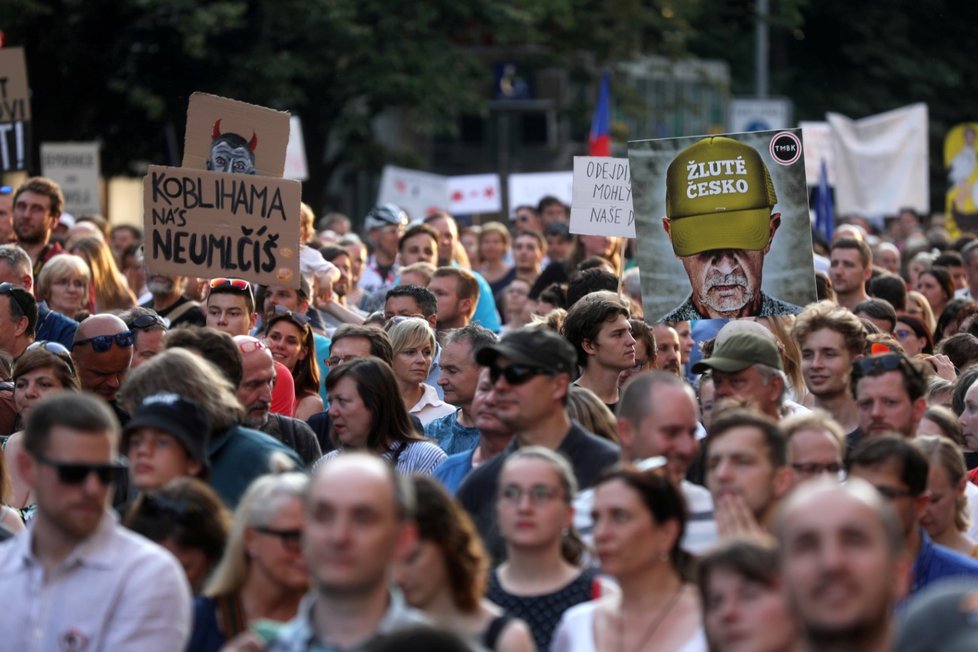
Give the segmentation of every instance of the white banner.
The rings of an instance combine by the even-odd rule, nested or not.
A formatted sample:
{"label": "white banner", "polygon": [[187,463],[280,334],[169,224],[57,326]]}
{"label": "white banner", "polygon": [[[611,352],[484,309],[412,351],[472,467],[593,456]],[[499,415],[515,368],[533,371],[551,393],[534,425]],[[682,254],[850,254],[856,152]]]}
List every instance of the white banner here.
{"label": "white banner", "polygon": [[396,204],[407,211],[413,222],[419,222],[428,215],[436,211],[449,209],[448,179],[443,176],[389,165],[384,167],[377,202],[379,204],[391,202]]}
{"label": "white banner", "polygon": [[41,167],[42,175],[56,181],[60,186],[65,198],[64,211],[76,216],[102,213],[99,189],[99,145],[95,143],[41,143]]}
{"label": "white banner", "polygon": [[874,218],[895,214],[903,207],[910,207],[923,214],[930,213],[928,186],[928,114],[926,104],[919,103],[855,121],[839,114],[829,113],[827,118],[832,130],[836,175],[835,179],[836,205],[840,215],[855,213]]}
{"label": "white banner", "polygon": [[450,211],[453,215],[483,213],[498,213],[502,208],[500,179],[498,174],[481,174],[449,177],[447,187],[449,193]]}
{"label": "white banner", "polygon": [[571,203],[573,195],[573,171],[560,172],[524,173],[508,175],[508,192],[509,212],[512,213],[516,206],[523,205],[531,205],[535,207],[544,196],[553,196],[567,204]]}
{"label": "white banner", "polygon": [[594,157],[576,156],[574,160],[573,185],[573,197],[569,232],[576,234],[614,236],[635,238],[634,214],[632,205],[629,163],[628,158]]}
{"label": "white banner", "polygon": [[308,172],[307,161],[305,153],[303,136],[301,122],[298,116],[292,115],[290,118],[290,130],[288,143],[286,151],[284,178],[305,181],[308,177]]}
{"label": "white banner", "polygon": [[819,185],[821,174],[821,162],[825,160],[828,173],[828,182],[830,186],[835,186],[835,168],[832,144],[832,132],[828,122],[802,121],[798,123],[802,132],[802,136],[807,186],[812,187]]}

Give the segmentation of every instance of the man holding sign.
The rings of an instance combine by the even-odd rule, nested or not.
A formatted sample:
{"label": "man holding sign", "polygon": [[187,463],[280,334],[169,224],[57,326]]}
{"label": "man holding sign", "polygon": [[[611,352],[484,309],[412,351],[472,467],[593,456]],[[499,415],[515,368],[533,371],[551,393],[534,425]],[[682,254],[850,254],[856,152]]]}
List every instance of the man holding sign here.
{"label": "man holding sign", "polygon": [[761,290],[763,262],[781,222],[781,213],[772,211],[778,200],[768,168],[756,150],[745,144],[726,137],[708,137],[682,150],[669,165],[666,178],[666,216],[661,220],[676,255],[682,263],[692,285],[692,292],[685,302],[662,318],[668,322],[704,319],[786,315],[800,312],[799,307],[766,295]]}

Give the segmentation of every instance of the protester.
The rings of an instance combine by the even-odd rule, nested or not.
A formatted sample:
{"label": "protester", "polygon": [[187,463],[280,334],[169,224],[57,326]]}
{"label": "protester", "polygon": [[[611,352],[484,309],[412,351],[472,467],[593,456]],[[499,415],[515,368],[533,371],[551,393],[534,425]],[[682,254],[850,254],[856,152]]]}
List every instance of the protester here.
{"label": "protester", "polygon": [[200,597],[195,599],[193,633],[186,652],[218,652],[226,642],[245,631],[262,619],[284,622],[295,617],[302,598],[309,586],[309,576],[302,554],[302,542],[305,520],[303,500],[309,479],[302,473],[285,473],[261,476],[250,486],[236,509],[223,553]]}
{"label": "protester", "polygon": [[180,562],[195,595],[199,593],[222,556],[231,525],[231,515],[213,490],[199,480],[188,477],[179,477],[154,490],[138,495],[122,522],[126,527],[165,548]]}
{"label": "protester", "polygon": [[971,522],[971,508],[966,492],[968,481],[966,468],[961,450],[953,441],[941,436],[918,436],[913,443],[927,458],[928,468],[927,492],[931,498],[919,522],[935,543],[973,558],[978,558],[978,543],[967,535]]}
{"label": "protester", "polygon": [[531,633],[525,623],[501,610],[484,598],[488,560],[471,520],[436,481],[422,476],[415,476],[411,478],[416,497],[416,520],[418,527],[418,547],[398,566],[396,577],[408,604],[425,612],[437,624],[464,637],[487,650],[514,651],[536,651]]}
{"label": "protester", "polygon": [[908,291],[907,307],[906,314],[921,320],[926,326],[929,332],[933,334],[936,328],[936,320],[928,302],[924,296],[915,290]]}
{"label": "protester", "polygon": [[[140,228],[131,224],[117,224],[110,229],[109,245],[116,262],[121,269],[124,254],[129,247],[137,246],[143,242],[143,234]],[[139,288],[131,288],[130,289],[136,290]]]}
{"label": "protester", "polygon": [[793,488],[806,481],[825,475],[831,478],[839,479],[845,453],[845,437],[839,424],[827,413],[821,410],[817,410],[810,414],[796,415],[782,420],[778,425],[787,445],[787,461],[791,471],[791,484]]}
{"label": "protester", "polygon": [[52,180],[44,177],[32,177],[23,182],[14,193],[13,204],[13,225],[17,238],[17,242],[34,262],[33,271],[34,279],[38,278],[43,267],[51,258],[63,252],[63,248],[59,242],[52,241],[51,237],[61,215],[64,204],[64,197],[58,184]]}
{"label": "protester", "polygon": [[859,419],[859,430],[848,435],[849,447],[853,448],[862,438],[892,432],[911,438],[915,435],[917,426],[927,406],[925,397],[926,381],[916,364],[901,353],[885,353],[862,358],[853,362],[850,384],[857,404]]}
{"label": "protester", "polygon": [[402,266],[409,265],[419,262],[426,262],[432,264],[437,264],[439,251],[439,234],[430,227],[424,224],[414,224],[408,228],[400,238],[398,245],[398,263]]}
{"label": "protester", "polygon": [[392,324],[388,329],[393,351],[392,368],[400,396],[409,414],[417,416],[424,426],[438,418],[455,413],[455,406],[449,404],[439,398],[435,387],[425,382],[429,375],[436,348],[435,334],[424,319],[410,317]]}
{"label": "protester", "polygon": [[128,421],[128,416],[120,408],[116,400],[117,394],[129,371],[131,361],[134,338],[133,332],[128,329],[124,321],[112,314],[98,314],[87,318],[77,329],[71,351],[72,357],[82,389],[96,394],[112,406],[121,423]]}
{"label": "protester", "polygon": [[9,472],[7,469],[6,455],[0,455],[0,541],[5,540],[24,529],[24,522],[18,510],[11,506],[11,496]]}
{"label": "protester", "polygon": [[0,352],[6,353],[12,358],[18,358],[30,343],[34,341],[38,316],[38,308],[33,296],[23,287],[3,281],[0,285]]}
{"label": "protester", "polygon": [[206,318],[198,302],[185,294],[188,280],[186,276],[167,275],[147,272],[146,286],[151,295],[151,299],[139,305],[143,307],[151,308],[168,321],[169,327],[172,328],[185,323],[202,326],[206,324]]}
{"label": "protester", "polygon": [[574,383],[592,391],[613,411],[619,400],[619,375],[635,366],[635,339],[631,334],[628,308],[618,295],[608,292],[595,292],[584,297],[569,309],[563,324],[562,335],[576,348],[577,362],[583,373]]}
{"label": "protester", "polygon": [[635,341],[635,363],[632,367],[621,372],[618,379],[619,387],[623,387],[629,378],[644,371],[656,369],[656,343],[652,328],[643,319],[631,318],[629,324],[632,337]]}
{"label": "protester", "polygon": [[378,359],[368,356],[331,368],[326,386],[331,398],[329,411],[332,425],[331,436],[337,449],[325,455],[319,465],[343,452],[363,450],[384,458],[401,474],[430,474],[447,456],[437,445],[426,440],[414,430],[403,402],[398,400],[397,382],[389,366]]}
{"label": "protester", "polygon": [[129,309],[136,305],[136,299],[125,278],[118,269],[109,247],[103,239],[86,237],[78,240],[71,244],[70,253],[79,256],[86,262],[91,274],[91,285],[94,291],[93,304],[95,312],[99,312]]}
{"label": "protester", "polygon": [[[58,344],[51,342],[37,342],[18,359],[14,366],[12,375],[14,386],[14,400],[19,422],[26,424],[33,406],[45,397],[65,391],[78,392],[80,385],[69,352]],[[24,444],[24,430],[18,430],[2,441],[3,456],[6,461],[11,489],[11,494],[6,504],[16,508],[25,522],[35,514],[36,500],[26,479],[16,463],[16,459]]]}
{"label": "protester", "polygon": [[872,275],[873,265],[872,251],[864,241],[851,238],[841,238],[832,244],[830,252],[830,276],[836,296],[836,301],[839,306],[851,310],[857,305],[869,299],[866,289],[867,284]]}
{"label": "protester", "polygon": [[478,240],[479,265],[475,268],[489,283],[493,296],[497,296],[516,276],[515,268],[507,261],[512,257],[511,247],[512,239],[509,230],[498,222],[489,222],[482,225]]}
{"label": "protester", "polygon": [[678,489],[666,474],[658,470],[642,471],[628,466],[607,471],[596,485],[594,502],[595,546],[602,570],[616,580],[621,592],[571,608],[565,613],[555,634],[553,652],[594,652],[599,650],[656,648],[685,652],[706,651],[707,645],[702,626],[702,611],[695,587],[686,581],[686,556],[680,546],[687,516],[683,499]]}
{"label": "protester", "polygon": [[428,284],[428,288],[435,296],[437,300],[437,326],[439,334],[449,330],[465,327],[472,320],[479,297],[479,286],[473,275],[466,270],[452,267],[439,267],[433,274]]}
{"label": "protester", "polygon": [[400,207],[389,203],[374,208],[364,217],[364,229],[373,252],[365,264],[359,284],[365,299],[375,292],[393,287],[398,272],[397,257],[399,240],[409,222],[407,214]]}
{"label": "protester", "polygon": [[682,376],[682,359],[680,342],[678,334],[673,327],[663,322],[657,322],[652,326],[653,338],[656,343],[655,356],[655,368],[672,373],[678,376]]}
{"label": "protester", "polygon": [[319,393],[320,381],[317,352],[312,330],[308,320],[304,314],[276,308],[275,315],[269,319],[265,328],[264,342],[276,360],[291,372],[295,388],[295,405],[294,414],[296,418],[304,420],[324,409],[323,401]]}
{"label": "protester", "polygon": [[954,298],[955,287],[950,275],[944,267],[931,267],[920,273],[915,289],[923,295],[929,304],[934,315],[942,315],[949,302]]}
{"label": "protester", "polygon": [[792,652],[799,650],[797,624],[786,604],[778,564],[778,551],[773,541],[760,538],[747,539],[733,539],[713,549],[699,561],[698,580],[704,617],[704,628],[711,652]]}
{"label": "protester", "polygon": [[83,311],[89,314],[91,302],[90,289],[91,280],[89,268],[82,257],[71,254],[60,254],[51,258],[37,280],[37,298],[45,302],[50,309],[72,320]]}
{"label": "protester", "polygon": [[187,641],[191,624],[191,591],[184,572],[174,558],[153,543],[124,529],[106,507],[113,484],[125,475],[125,466],[117,460],[118,423],[106,403],[96,398],[79,393],[66,393],[39,401],[29,418],[17,464],[37,498],[36,522],[22,535],[0,545],[0,577],[4,578],[4,595],[19,597],[8,601],[0,612],[0,630],[4,635],[4,647],[20,650],[69,650],[91,645],[91,649],[182,650]]}
{"label": "protester", "polygon": [[[24,288],[28,292],[34,292],[35,290],[31,259],[23,249],[14,244],[0,245],[0,283],[5,282]],[[37,339],[58,342],[66,347],[70,347],[77,325],[75,321],[51,310],[43,300],[37,302],[38,314],[35,330]]]}
{"label": "protester", "polygon": [[552,636],[563,613],[569,608],[599,595],[597,572],[592,568],[580,569],[584,546],[572,526],[573,510],[571,503],[578,488],[573,471],[565,458],[549,449],[536,446],[526,446],[507,457],[501,468],[498,494],[495,499],[498,525],[506,544],[507,560],[491,573],[486,597],[528,624],[538,650],[549,650]]}
{"label": "protester", "polygon": [[577,423],[587,431],[616,444],[619,443],[615,425],[615,415],[603,401],[591,390],[577,385],[571,385],[568,390],[566,409],[568,418]]}

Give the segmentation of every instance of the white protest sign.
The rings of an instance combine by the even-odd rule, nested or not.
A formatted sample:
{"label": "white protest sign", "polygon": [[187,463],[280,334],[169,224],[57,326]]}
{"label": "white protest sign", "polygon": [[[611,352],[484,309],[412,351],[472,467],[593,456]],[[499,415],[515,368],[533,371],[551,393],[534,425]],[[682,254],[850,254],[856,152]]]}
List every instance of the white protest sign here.
{"label": "white protest sign", "polygon": [[603,157],[592,157],[576,156],[574,160],[573,185],[573,200],[571,205],[570,232],[576,234],[613,236],[635,238],[635,231],[628,159]]}
{"label": "white protest sign", "polygon": [[413,222],[418,222],[431,213],[441,210],[449,210],[448,178],[439,175],[387,165],[383,170],[377,204],[393,203],[407,211]]}
{"label": "white protest sign", "polygon": [[828,173],[828,182],[831,187],[835,185],[835,168],[832,144],[832,131],[828,122],[808,121],[802,121],[798,123],[802,131],[802,135],[807,185],[812,188],[820,183],[821,173],[821,162],[825,160]]}
{"label": "white protest sign", "polygon": [[41,167],[42,175],[51,179],[58,183],[63,193],[65,202],[63,210],[73,215],[99,214],[102,212],[99,189],[99,145],[95,143],[41,143]]}
{"label": "white protest sign", "polygon": [[573,193],[573,171],[560,172],[522,173],[509,175],[507,183],[508,190],[509,212],[512,213],[516,206],[525,205],[531,205],[535,207],[544,196],[553,196],[568,204],[572,201]]}
{"label": "white protest sign", "polygon": [[480,174],[478,175],[467,175],[448,177],[447,182],[451,214],[495,213],[501,211],[501,190],[499,174]]}
{"label": "white protest sign", "polygon": [[308,170],[301,123],[299,116],[292,115],[290,119],[290,132],[286,152],[284,176],[285,178],[303,181],[308,178]]}

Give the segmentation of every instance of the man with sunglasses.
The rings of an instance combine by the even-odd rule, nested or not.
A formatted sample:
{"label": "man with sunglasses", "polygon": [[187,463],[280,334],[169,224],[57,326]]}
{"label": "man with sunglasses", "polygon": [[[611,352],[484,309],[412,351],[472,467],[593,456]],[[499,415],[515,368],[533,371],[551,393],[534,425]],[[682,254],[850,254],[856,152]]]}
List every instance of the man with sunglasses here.
{"label": "man with sunglasses", "polygon": [[130,365],[130,370],[138,368],[142,364],[161,352],[164,347],[164,339],[167,332],[166,322],[151,309],[136,306],[121,314],[120,317],[133,334],[134,342],[132,359]]}
{"label": "man with sunglasses", "polygon": [[861,358],[853,362],[850,385],[857,405],[859,428],[848,435],[848,446],[851,450],[864,438],[873,437],[888,433],[894,433],[907,438],[913,438],[927,405],[926,398],[926,380],[914,362],[901,353],[884,353]]}
{"label": "man with sunglasses", "polygon": [[545,328],[527,327],[510,332],[496,344],[484,347],[476,353],[476,361],[482,366],[488,367],[494,390],[496,413],[500,421],[514,431],[514,440],[504,452],[473,471],[462,484],[457,495],[460,502],[471,515],[490,552],[498,562],[505,557],[505,547],[496,524],[494,505],[502,466],[509,454],[523,446],[543,446],[562,453],[569,459],[582,490],[593,486],[602,471],[620,460],[620,449],[616,445],[589,432],[568,417],[566,407],[568,392],[577,357],[574,349],[565,339]]}
{"label": "man with sunglasses", "polygon": [[130,417],[116,405],[116,396],[129,370],[133,351],[134,336],[123,320],[113,314],[96,314],[85,320],[78,328],[72,347],[72,355],[82,389],[98,395],[114,409],[119,420],[124,425]]}
{"label": "man with sunglasses", "polygon": [[[22,287],[29,293],[33,293],[34,281],[31,258],[22,248],[15,244],[0,245],[0,282],[5,282]],[[78,324],[73,320],[49,309],[45,301],[39,301],[37,305],[38,316],[35,331],[35,339],[58,342],[67,348],[71,346]]]}
{"label": "man with sunglasses", "polygon": [[184,572],[176,560],[163,549],[122,527],[106,505],[112,486],[123,478],[127,468],[116,460],[120,426],[103,402],[85,394],[66,392],[44,399],[31,414],[24,435],[24,448],[16,457],[17,466],[34,493],[38,511],[31,529],[0,546],[0,575],[5,595],[12,597],[0,612],[0,625],[4,649],[30,650],[182,650],[188,639],[192,622],[191,591]]}
{"label": "man with sunglasses", "polygon": [[978,561],[933,542],[919,522],[931,500],[927,487],[929,465],[926,456],[906,438],[893,435],[884,435],[864,440],[852,451],[847,460],[847,475],[852,478],[859,478],[874,486],[896,512],[902,525],[906,548],[914,560],[910,595],[914,594],[934,582],[956,576],[968,576],[978,581]]}

